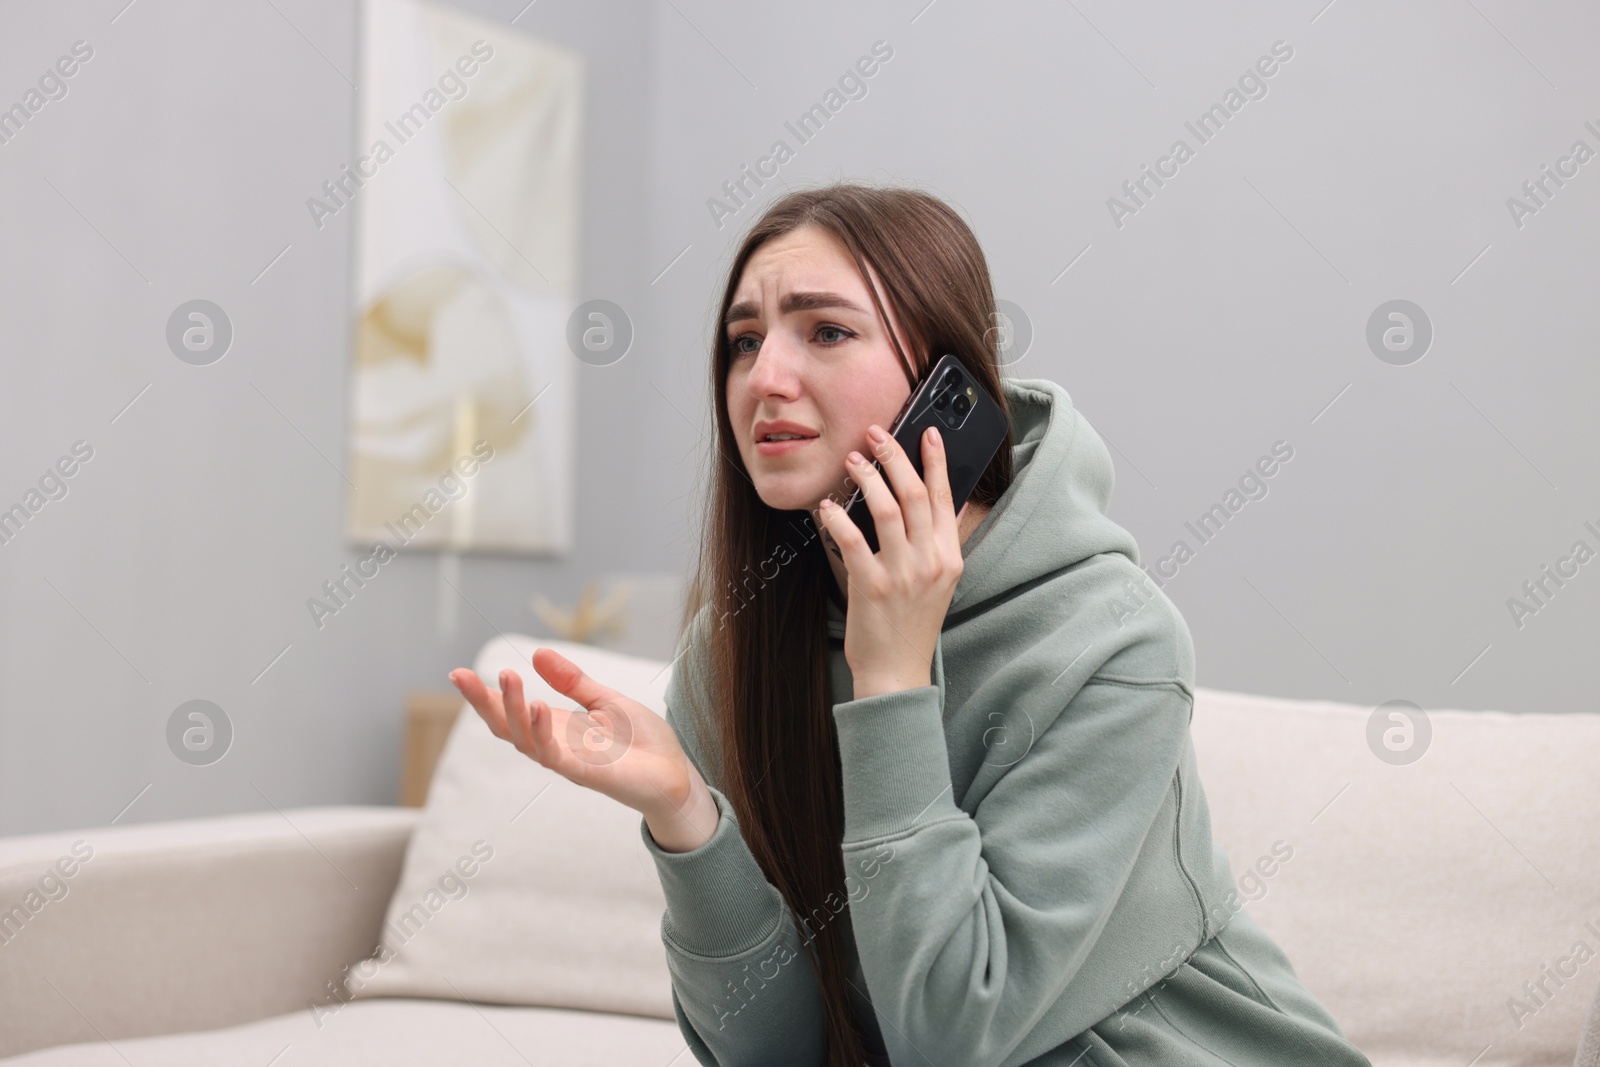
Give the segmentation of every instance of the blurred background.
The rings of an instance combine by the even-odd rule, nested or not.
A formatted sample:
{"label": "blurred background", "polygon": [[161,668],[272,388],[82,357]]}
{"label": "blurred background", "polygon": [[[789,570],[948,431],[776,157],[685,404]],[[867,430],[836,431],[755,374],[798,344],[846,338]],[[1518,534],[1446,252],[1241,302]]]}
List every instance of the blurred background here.
{"label": "blurred background", "polygon": [[[0,297],[0,835],[298,806],[395,802],[407,693],[439,689],[496,634],[577,635],[635,654],[671,658],[708,465],[710,320],[733,245],[781,190],[844,178],[914,185],[950,200],[970,221],[991,259],[1012,376],[1058,380],[1111,446],[1118,476],[1110,514],[1138,538],[1142,562],[1188,619],[1202,686],[1276,696],[1513,712],[1594,711],[1600,536],[1594,251],[1600,231],[1600,9],[1579,3],[1217,3],[1161,7],[954,0],[759,6],[711,0],[522,0],[374,6],[328,0],[75,0],[0,8]],[[226,758],[197,762],[191,729]]]}

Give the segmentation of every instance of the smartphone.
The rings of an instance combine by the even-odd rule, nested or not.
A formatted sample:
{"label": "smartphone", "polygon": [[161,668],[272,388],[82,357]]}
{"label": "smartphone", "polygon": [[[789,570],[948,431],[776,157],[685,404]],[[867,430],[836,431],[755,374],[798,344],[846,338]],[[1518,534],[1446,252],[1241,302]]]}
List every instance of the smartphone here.
{"label": "smartphone", "polygon": [[[937,426],[944,443],[954,510],[958,514],[1005,438],[1008,427],[1006,416],[993,398],[952,353],[941,357],[912,392],[888,431],[910,458],[918,477],[923,477],[921,436],[929,426]],[[856,486],[844,508],[875,553],[879,548],[873,518],[860,486]],[[880,462],[873,461],[886,486],[891,483]],[[840,555],[830,536],[824,538],[831,552]]]}

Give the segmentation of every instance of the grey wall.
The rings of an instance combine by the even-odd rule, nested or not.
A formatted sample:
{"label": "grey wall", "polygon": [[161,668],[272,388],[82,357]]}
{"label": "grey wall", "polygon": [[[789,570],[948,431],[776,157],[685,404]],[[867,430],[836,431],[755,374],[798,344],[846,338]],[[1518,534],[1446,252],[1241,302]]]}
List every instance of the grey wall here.
{"label": "grey wall", "polygon": [[[848,177],[915,183],[958,204],[985,243],[1000,295],[1025,310],[1034,340],[1012,373],[1059,380],[1115,449],[1114,511],[1154,562],[1278,440],[1295,456],[1165,586],[1195,635],[1200,684],[1275,695],[1509,711],[1591,711],[1600,562],[1586,565],[1519,629],[1505,602],[1580,539],[1600,551],[1596,473],[1594,252],[1600,209],[1600,159],[1588,163],[1519,229],[1505,202],[1581,139],[1600,150],[1600,81],[1592,53],[1600,11],[1571,2],[1528,14],[1511,5],[1214,4],[1144,11],[1110,3],[977,5],[967,0],[789,6],[540,0],[515,25],[588,56],[584,295],[614,299],[632,313],[639,337],[623,362],[580,369],[577,547],[565,560],[467,557],[455,633],[440,636],[434,557],[405,557],[319,633],[307,624],[303,600],[344,563],[342,458],[346,433],[349,216],[315,231],[303,201],[348,153],[353,121],[354,4],[243,5],[114,0],[0,14],[0,102],[9,103],[80,37],[96,56],[0,155],[0,500],[7,507],[80,438],[96,453],[0,556],[0,834],[86,825],[127,822],[319,803],[393,801],[404,691],[437,687],[496,630],[543,632],[526,604],[532,592],[563,600],[605,570],[684,571],[704,444],[708,316],[733,240],[782,186]],[[1114,224],[1106,201],[1159,156],[1280,39],[1294,55],[1136,214]],[[224,305],[238,329],[233,352],[201,376],[171,357],[161,335],[171,309],[198,296]],[[238,733],[227,759],[206,769],[178,764],[162,736],[173,707],[197,697],[225,707]],[[1422,306],[1436,335],[1420,362],[1390,366],[1367,346],[1368,316],[1397,297]],[[808,144],[784,129],[880,39],[895,54]],[[796,156],[719,229],[706,201],[781,138]],[[476,12],[508,22],[524,5],[479,0]]]}
{"label": "grey wall", "polygon": [[[654,129],[661,161],[651,186],[656,263],[692,242],[693,251],[661,282],[660,321],[696,397],[708,299],[740,229],[778,190],[773,182],[719,230],[705,201],[782,137],[797,149],[779,177],[792,185],[850,176],[919,184],[961,206],[985,245],[1000,295],[1026,310],[1035,339],[1012,373],[1058,380],[1113,446],[1118,478],[1112,509],[1154,564],[1182,537],[1196,550],[1164,588],[1184,613],[1194,637],[1201,685],[1366,705],[1406,698],[1426,708],[1592,711],[1600,561],[1586,566],[1518,629],[1505,602],[1581,539],[1600,552],[1597,480],[1595,243],[1600,220],[1600,158],[1589,163],[1518,229],[1505,201],[1581,139],[1600,151],[1600,70],[1586,45],[1600,30],[1600,10],[1573,2],[1544,7],[1535,18],[1511,4],[1227,4],[1139,6],[910,0],[889,5],[819,3],[802,19],[740,17],[744,4],[700,2],[658,15]],[[1364,339],[1369,315],[1397,297],[1421,305],[1436,331],[1430,351],[1407,367],[1380,362]],[[805,146],[784,129],[880,38],[895,55]],[[1207,145],[1184,128],[1281,39],[1294,53]],[[1294,454],[1206,545],[1184,530],[1281,439]],[[1195,156],[1119,228],[1106,203],[1183,137]],[[669,411],[656,417],[664,433],[683,432]]]}
{"label": "grey wall", "polygon": [[[568,602],[585,581],[612,570],[681,571],[684,562],[656,524],[642,531],[628,500],[662,473],[630,428],[655,395],[621,363],[607,369],[578,365],[578,495],[574,552],[562,560],[470,555],[461,561],[455,634],[440,636],[437,555],[401,555],[319,632],[304,602],[359,553],[344,543],[345,466],[351,250],[350,212],[316,230],[304,202],[349,154],[354,136],[355,3],[207,4],[118,0],[5,11],[0,24],[0,96],[9,104],[79,38],[95,55],[0,154],[0,502],[8,507],[81,438],[95,455],[0,553],[0,834],[109,823],[136,796],[120,823],[322,803],[392,803],[396,796],[405,691],[450,688],[447,677],[497,631],[545,633],[528,602],[534,592]],[[643,303],[652,14],[636,2],[546,3],[525,12],[515,26],[587,55],[583,289],[629,306]],[[220,304],[236,326],[233,350],[210,368],[187,367],[166,350],[164,324],[176,305],[199,296]],[[228,756],[208,768],[181,765],[166,747],[164,724],[177,705],[200,697],[222,706],[237,732]],[[478,14],[508,22],[524,4],[472,4]],[[286,244],[290,251],[253,283]]]}

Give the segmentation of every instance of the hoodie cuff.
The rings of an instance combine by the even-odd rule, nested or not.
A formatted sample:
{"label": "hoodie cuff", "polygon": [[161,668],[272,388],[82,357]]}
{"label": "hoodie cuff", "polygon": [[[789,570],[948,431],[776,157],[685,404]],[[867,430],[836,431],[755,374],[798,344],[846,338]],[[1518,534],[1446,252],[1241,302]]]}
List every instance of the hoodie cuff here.
{"label": "hoodie cuff", "polygon": [[839,739],[842,768],[845,823],[844,841],[846,845],[897,833],[960,813],[954,801],[938,686],[930,685],[836,704],[833,708]]}
{"label": "hoodie cuff", "polygon": [[766,941],[780,923],[784,907],[781,895],[768,881],[740,833],[728,800],[718,789],[708,786],[719,812],[719,824],[710,838],[696,849],[680,853],[663,851],[650,834],[647,822],[641,817],[640,832],[647,851],[654,861],[667,905],[661,928],[664,940],[690,954],[715,958],[736,956]]}

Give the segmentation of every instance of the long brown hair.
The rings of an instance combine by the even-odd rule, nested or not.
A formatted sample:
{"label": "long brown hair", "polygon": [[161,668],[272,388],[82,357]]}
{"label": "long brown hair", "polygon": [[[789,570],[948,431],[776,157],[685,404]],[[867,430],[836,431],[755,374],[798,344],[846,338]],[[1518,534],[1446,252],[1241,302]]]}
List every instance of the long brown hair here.
{"label": "long brown hair", "polygon": [[[969,227],[947,203],[914,190],[841,184],[785,195],[756,222],[732,260],[714,327],[711,388],[720,457],[714,466],[698,568],[685,614],[688,620],[709,606],[708,649],[712,747],[721,771],[720,788],[731,804],[749,849],[791,910],[815,968],[825,1009],[828,1067],[858,1067],[866,1052],[851,1009],[841,925],[833,919],[846,906],[840,761],[829,683],[826,601],[838,591],[809,511],[777,511],[761,501],[745,468],[725,404],[732,352],[723,324],[747,262],[766,241],[806,226],[816,226],[838,240],[852,257],[909,378],[917,381],[936,357],[952,352],[1003,407],[992,283],[981,248]],[[1012,481],[1010,433],[974,489],[971,500],[992,507]],[[909,361],[872,283],[874,273],[906,337]]]}

